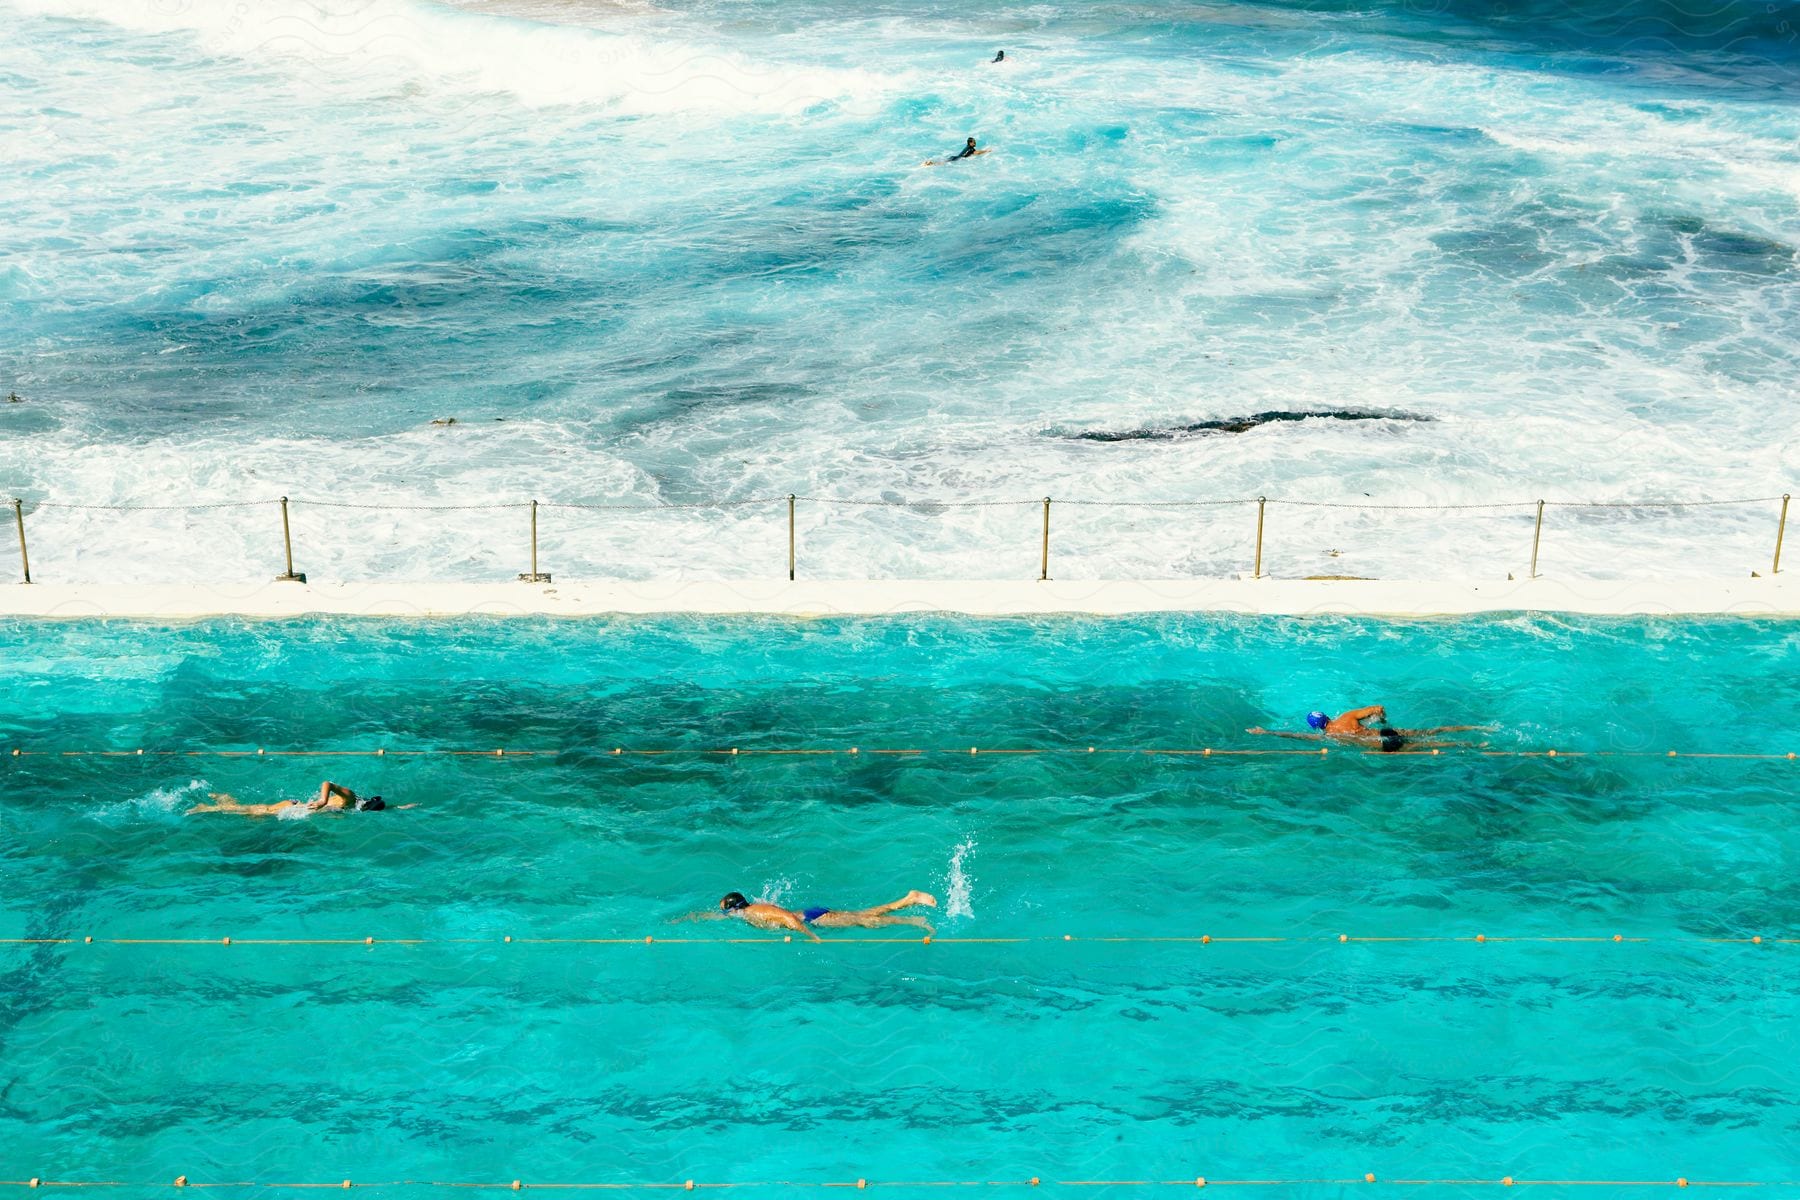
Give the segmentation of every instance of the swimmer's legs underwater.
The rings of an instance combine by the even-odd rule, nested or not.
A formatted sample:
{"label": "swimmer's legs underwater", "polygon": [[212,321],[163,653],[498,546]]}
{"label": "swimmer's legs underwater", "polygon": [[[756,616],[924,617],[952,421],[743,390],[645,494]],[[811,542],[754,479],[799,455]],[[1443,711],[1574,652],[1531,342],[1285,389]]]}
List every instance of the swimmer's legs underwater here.
{"label": "swimmer's legs underwater", "polygon": [[213,804],[197,805],[185,811],[184,816],[199,813],[224,812],[255,816],[277,815],[288,806],[288,801],[271,804],[245,805],[228,794],[218,793],[210,793],[209,798],[217,802]]}

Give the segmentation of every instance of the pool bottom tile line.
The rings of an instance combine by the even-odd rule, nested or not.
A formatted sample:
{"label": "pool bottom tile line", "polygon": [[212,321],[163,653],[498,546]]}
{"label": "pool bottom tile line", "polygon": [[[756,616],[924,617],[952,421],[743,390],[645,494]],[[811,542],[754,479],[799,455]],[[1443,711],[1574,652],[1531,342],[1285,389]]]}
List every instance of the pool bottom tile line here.
{"label": "pool bottom tile line", "polygon": [[718,1181],[526,1182],[521,1178],[506,1182],[422,1180],[355,1181],[348,1178],[322,1182],[194,1181],[183,1175],[166,1184],[125,1181],[58,1180],[45,1177],[0,1180],[0,1187],[83,1189],[95,1188],[186,1189],[336,1190],[417,1188],[487,1190],[687,1191],[737,1189],[848,1189],[992,1187],[1012,1188],[1065,1187],[1075,1188],[1364,1187],[1372,1185],[1409,1188],[1474,1187],[1657,1188],[1735,1188],[1800,1187],[1800,1182],[1784,1180],[1709,1180],[1682,1176],[1670,1179],[1537,1179],[1509,1176],[1481,1178],[1379,1178],[1371,1171],[1360,1176],[1244,1179],[1196,1177],[1177,1179],[1060,1179],[950,1180],[885,1180],[866,1178],[842,1180]]}
{"label": "pool bottom tile line", "polygon": [[1122,756],[1201,758],[1271,757],[1322,760],[1352,752],[1360,759],[1453,759],[1476,758],[1725,760],[1800,762],[1800,751],[1734,752],[1659,750],[1492,749],[1484,746],[1420,746],[1384,752],[1375,744],[1344,743],[1307,749],[1276,747],[1101,747],[1097,746],[881,748],[848,747],[730,748],[687,747],[643,748],[575,746],[561,748],[281,749],[34,749],[16,745],[5,752],[9,758],[362,758],[449,757],[512,761],[580,755],[603,759],[684,756],[738,758],[770,757],[949,756],[955,757]]}

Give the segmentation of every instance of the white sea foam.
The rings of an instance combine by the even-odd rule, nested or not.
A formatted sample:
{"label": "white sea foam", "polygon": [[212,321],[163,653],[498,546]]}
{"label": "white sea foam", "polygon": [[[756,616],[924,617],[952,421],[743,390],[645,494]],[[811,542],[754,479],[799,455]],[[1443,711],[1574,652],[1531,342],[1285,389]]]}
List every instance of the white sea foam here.
{"label": "white sea foam", "polygon": [[[107,18],[155,33],[88,70],[61,23],[38,22],[0,54],[25,99],[0,132],[14,260],[0,265],[0,385],[28,402],[0,408],[0,493],[26,496],[34,572],[47,581],[267,579],[283,567],[275,508],[125,514],[32,505],[274,499],[437,505],[565,499],[648,505],[769,496],[753,508],[540,511],[540,568],[564,578],[785,576],[787,496],[1022,503],[1007,508],[798,507],[800,577],[1036,577],[1043,495],[1053,496],[1051,573],[1061,579],[1220,575],[1250,569],[1256,509],[1086,509],[1066,501],[1255,498],[1407,504],[1517,502],[1507,514],[1269,508],[1263,567],[1276,573],[1496,579],[1528,569],[1534,500],[1549,498],[1539,569],[1567,576],[1743,575],[1768,563],[1776,506],[1645,512],[1559,508],[1558,500],[1780,496],[1800,474],[1800,409],[1778,402],[1791,389],[1797,117],[1786,106],[1390,52],[1346,35],[1330,55],[1295,54],[1286,42],[1170,56],[1045,32],[1002,73],[925,21],[844,14],[786,30],[652,12],[555,27],[395,0],[303,6],[0,0],[0,10]],[[324,509],[294,504],[295,567],[320,580],[508,579],[530,565],[526,510]],[[844,101],[804,122],[712,104],[711,84],[673,87],[692,111],[625,118],[615,75],[581,68],[581,56],[641,48],[657,64],[694,46]],[[1065,435],[1322,407],[1398,409],[1436,418],[1420,424],[1311,421],[1206,437],[1097,443]],[[973,130],[999,151],[966,171],[916,169]],[[309,91],[311,52],[356,86]],[[986,47],[997,35],[973,18],[956,35]],[[318,12],[320,41],[293,31]]]}
{"label": "white sea foam", "polygon": [[843,100],[880,87],[873,77],[855,70],[767,66],[707,47],[635,32],[608,32],[450,8],[418,0],[195,0],[126,4],[102,0],[12,0],[26,11],[106,21],[149,32],[190,34],[209,51],[279,64],[316,89],[382,92],[406,83],[461,93],[505,93],[529,104],[598,104],[622,113],[705,112],[798,112],[817,104]]}

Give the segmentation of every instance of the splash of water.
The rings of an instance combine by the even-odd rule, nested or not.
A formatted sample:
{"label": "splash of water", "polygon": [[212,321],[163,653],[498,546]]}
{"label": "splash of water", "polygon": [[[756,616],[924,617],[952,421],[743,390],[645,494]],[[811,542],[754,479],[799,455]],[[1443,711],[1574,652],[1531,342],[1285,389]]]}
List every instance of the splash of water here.
{"label": "splash of water", "polygon": [[973,836],[966,836],[964,841],[957,845],[952,852],[947,870],[945,908],[946,917],[974,917],[971,902],[972,879],[965,870],[965,862],[977,847]]}
{"label": "splash of water", "polygon": [[195,778],[182,785],[154,789],[145,794],[99,806],[94,810],[94,816],[102,821],[127,820],[176,815],[190,805],[203,800],[209,785],[205,780]]}

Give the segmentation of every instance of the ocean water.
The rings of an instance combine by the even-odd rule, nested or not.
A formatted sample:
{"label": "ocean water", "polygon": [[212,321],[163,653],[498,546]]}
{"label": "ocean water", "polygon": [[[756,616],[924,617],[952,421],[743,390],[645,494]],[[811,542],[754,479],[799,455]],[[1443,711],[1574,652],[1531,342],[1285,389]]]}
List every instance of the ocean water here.
{"label": "ocean water", "polygon": [[[801,496],[883,501],[1288,499],[1390,503],[1770,497],[1793,489],[1799,442],[1792,367],[1800,317],[1800,114],[1793,105],[1800,48],[1790,3],[1286,3],[757,0],[469,0],[1,0],[0,393],[0,490],[26,499],[36,574],[44,580],[264,578],[280,565],[273,509],[116,513],[39,504],[163,504],[275,498],[437,505],[550,500],[657,505]],[[1501,515],[1273,509],[1267,562],[1277,573],[1496,578],[1526,565],[1531,519],[1524,506]],[[1032,510],[809,506],[802,507],[803,568],[812,577],[1034,575]],[[565,509],[543,519],[544,570],[645,578],[776,574],[786,541],[780,504],[637,515]],[[522,512],[322,510],[294,508],[298,563],[316,579],[505,578],[524,568]],[[1551,511],[1542,568],[1560,576],[1741,575],[1767,564],[1776,507]],[[1067,509],[1055,533],[1064,578],[1216,576],[1249,566],[1251,510]],[[1375,412],[1381,419],[1284,421],[1233,433],[1190,428],[1273,412]],[[995,153],[954,167],[921,168],[973,134]]]}
{"label": "ocean water", "polygon": [[[1800,947],[1799,855],[1792,760],[1660,758],[1662,751],[1781,754],[1795,747],[1796,632],[1782,622],[1493,619],[1412,623],[1164,617],[1113,621],[547,621],[0,624],[0,749],[0,800],[0,937],[73,937],[74,945],[0,946],[0,1178],[196,1182],[837,1183],[954,1180],[1186,1179],[1596,1179],[1786,1181],[1800,1172]],[[1304,710],[1380,700],[1402,724],[1493,722],[1492,748],[1648,752],[1649,757],[1160,757],[1085,753],[1085,748],[1247,747],[1246,725],[1295,726]],[[670,923],[733,888],[795,904],[875,904],[915,886],[938,893],[940,941],[668,942],[742,934],[740,926]],[[417,808],[297,822],[179,814],[209,790],[260,802],[307,793],[323,775]],[[36,751],[533,748],[543,757],[95,758]],[[918,756],[612,756],[611,749],[922,749]],[[1353,942],[1353,937],[1466,938],[1475,934],[1645,942]],[[1096,940],[1201,935],[1290,939],[1249,945]],[[366,938],[377,945],[243,945],[245,938]],[[239,945],[115,945],[110,938],[226,938]],[[505,937],[622,939],[622,944],[505,943]],[[1059,753],[968,756],[966,746]]]}

